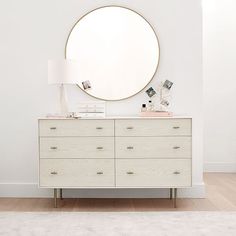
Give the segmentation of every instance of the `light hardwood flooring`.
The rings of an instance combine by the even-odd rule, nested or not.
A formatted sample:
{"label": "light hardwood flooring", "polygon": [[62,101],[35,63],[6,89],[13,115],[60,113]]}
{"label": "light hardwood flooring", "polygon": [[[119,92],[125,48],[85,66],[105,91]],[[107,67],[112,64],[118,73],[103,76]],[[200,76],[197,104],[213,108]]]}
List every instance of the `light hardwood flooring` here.
{"label": "light hardwood flooring", "polygon": [[0,211],[87,211],[152,211],[236,211],[236,174],[220,173],[204,173],[204,179],[206,186],[206,199],[177,199],[177,208],[173,208],[173,203],[168,199],[65,199],[61,201],[58,201],[58,208],[53,208],[53,200],[48,198],[0,198]]}

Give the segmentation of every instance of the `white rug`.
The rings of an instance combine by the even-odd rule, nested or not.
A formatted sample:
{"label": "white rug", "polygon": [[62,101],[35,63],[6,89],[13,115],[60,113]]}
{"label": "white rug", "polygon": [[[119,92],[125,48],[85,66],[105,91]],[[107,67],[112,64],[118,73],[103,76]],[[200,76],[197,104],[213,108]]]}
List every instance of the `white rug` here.
{"label": "white rug", "polygon": [[68,212],[58,212],[48,213],[28,212],[24,213],[18,212],[0,212],[0,235],[3,236],[7,235],[8,236],[46,236],[50,235],[63,236],[120,236],[156,236],[180,236],[203,236],[207,235],[214,236],[236,236],[236,212],[138,212],[140,213],[134,212],[113,212],[99,213],[93,212],[89,213],[85,212],[72,213]]}

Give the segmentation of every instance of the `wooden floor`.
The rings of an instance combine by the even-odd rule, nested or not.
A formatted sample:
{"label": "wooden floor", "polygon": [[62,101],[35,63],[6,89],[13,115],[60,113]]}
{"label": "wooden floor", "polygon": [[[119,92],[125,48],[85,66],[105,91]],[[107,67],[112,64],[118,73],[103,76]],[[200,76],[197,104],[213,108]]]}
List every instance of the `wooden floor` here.
{"label": "wooden floor", "polygon": [[173,203],[168,199],[65,199],[59,202],[59,206],[57,209],[53,208],[53,203],[52,199],[38,198],[33,198],[29,199],[25,198],[0,198],[0,211],[87,211],[152,211],[236,211],[236,174],[214,173],[208,173],[204,175],[204,179],[206,186],[206,199],[177,199],[177,209],[173,208]]}

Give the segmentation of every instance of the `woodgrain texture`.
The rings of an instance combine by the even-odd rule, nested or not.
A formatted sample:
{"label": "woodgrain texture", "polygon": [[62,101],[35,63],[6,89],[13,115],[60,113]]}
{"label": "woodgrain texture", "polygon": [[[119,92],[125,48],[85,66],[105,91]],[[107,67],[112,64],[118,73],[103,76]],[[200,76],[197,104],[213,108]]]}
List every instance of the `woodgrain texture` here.
{"label": "woodgrain texture", "polygon": [[114,158],[114,137],[40,137],[40,158]]}
{"label": "woodgrain texture", "polygon": [[40,159],[40,186],[43,187],[78,187],[99,187],[114,186],[114,160],[110,159],[49,159]]}
{"label": "woodgrain texture", "polygon": [[178,199],[178,207],[173,209],[173,203],[168,199],[95,199],[65,199],[59,202],[59,208],[53,208],[52,205],[53,200],[49,198],[0,198],[0,211],[25,211],[29,212],[40,211],[54,211],[58,212],[63,211],[78,212],[76,211],[89,212],[107,212],[114,211],[118,212],[147,211],[236,211],[236,173],[204,173],[204,179],[206,187],[206,199]]}
{"label": "woodgrain texture", "polygon": [[55,188],[148,188],[150,187],[161,188],[190,187],[192,183],[191,148],[192,137],[191,118],[137,119],[117,119],[80,119],[76,120],[70,119],[45,119],[39,121],[40,159],[40,187]]}
{"label": "woodgrain texture", "polygon": [[191,136],[191,119],[140,119],[136,119],[132,120],[128,119],[127,120],[123,119],[124,120],[115,120],[115,135],[118,136]]}
{"label": "woodgrain texture", "polygon": [[67,119],[69,120],[52,119],[49,119],[45,120],[39,120],[39,135],[42,136],[96,136],[114,136],[114,120],[106,120],[102,119],[92,120],[81,120],[83,119],[78,120],[74,119],[75,120]]}
{"label": "woodgrain texture", "polygon": [[116,158],[191,158],[191,137],[115,137],[116,149]]}
{"label": "woodgrain texture", "polygon": [[143,159],[116,159],[116,185],[120,187],[122,186],[131,187],[135,186],[140,187],[172,187],[191,186],[191,159],[148,159],[150,160]]}

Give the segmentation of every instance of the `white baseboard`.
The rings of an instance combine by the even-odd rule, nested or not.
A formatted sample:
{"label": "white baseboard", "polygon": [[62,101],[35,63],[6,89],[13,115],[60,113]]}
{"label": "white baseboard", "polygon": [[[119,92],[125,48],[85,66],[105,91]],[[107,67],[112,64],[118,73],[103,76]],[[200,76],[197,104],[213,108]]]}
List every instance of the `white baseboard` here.
{"label": "white baseboard", "polygon": [[[169,189],[101,189],[65,189],[63,192],[64,197],[69,198],[167,198],[169,195]],[[52,189],[42,189],[38,188],[38,184],[34,183],[0,183],[0,197],[6,197],[39,198],[37,197],[43,198],[52,197],[53,193]],[[199,183],[201,184],[196,184],[189,188],[178,189],[178,197],[185,198],[205,198],[205,187],[204,183]]]}
{"label": "white baseboard", "polygon": [[205,162],[204,165],[204,172],[220,172],[233,173],[235,172],[236,174],[236,162],[228,163],[230,162]]}

